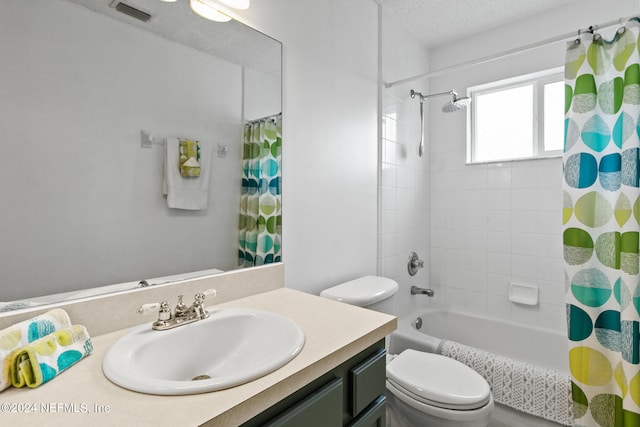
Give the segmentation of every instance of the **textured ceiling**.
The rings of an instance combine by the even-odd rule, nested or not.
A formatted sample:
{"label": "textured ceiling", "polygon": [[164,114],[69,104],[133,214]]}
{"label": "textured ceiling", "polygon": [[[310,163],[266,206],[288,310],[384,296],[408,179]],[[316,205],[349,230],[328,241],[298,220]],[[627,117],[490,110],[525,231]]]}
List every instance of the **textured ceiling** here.
{"label": "textured ceiling", "polygon": [[127,4],[151,14],[153,18],[147,23],[136,20],[109,7],[113,0],[67,0],[174,41],[184,44],[193,48],[213,55],[231,62],[275,75],[281,75],[281,43],[276,41],[257,31],[234,20],[223,23],[212,22],[202,18],[191,11],[188,0],[182,0],[175,2],[167,2],[155,0],[121,0]]}
{"label": "textured ceiling", "polygon": [[383,0],[382,4],[384,9],[399,20],[409,31],[426,45],[430,47],[465,38],[492,28],[523,19],[562,6],[576,0]]}

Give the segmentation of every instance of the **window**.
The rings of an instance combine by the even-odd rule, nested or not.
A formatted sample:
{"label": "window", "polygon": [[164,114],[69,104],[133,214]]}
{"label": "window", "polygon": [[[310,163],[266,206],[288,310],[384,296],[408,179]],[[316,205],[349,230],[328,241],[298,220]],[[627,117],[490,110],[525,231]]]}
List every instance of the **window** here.
{"label": "window", "polygon": [[564,143],[564,82],[561,70],[555,69],[544,72],[533,74],[469,88],[468,92],[472,100],[469,112],[468,152],[467,159],[469,163],[474,163],[545,157],[561,155]]}

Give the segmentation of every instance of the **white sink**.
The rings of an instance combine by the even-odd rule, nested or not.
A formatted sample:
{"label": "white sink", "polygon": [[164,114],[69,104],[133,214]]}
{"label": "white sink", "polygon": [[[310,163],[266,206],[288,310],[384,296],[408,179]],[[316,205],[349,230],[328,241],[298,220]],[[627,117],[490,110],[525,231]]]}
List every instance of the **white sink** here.
{"label": "white sink", "polygon": [[257,379],[287,364],[301,351],[305,340],[303,331],[295,322],[279,314],[255,309],[229,308],[211,312],[209,318],[165,331],[152,330],[150,323],[133,329],[109,349],[103,362],[103,372],[110,381],[124,388],[143,393],[163,395],[181,395],[208,392],[231,387]]}

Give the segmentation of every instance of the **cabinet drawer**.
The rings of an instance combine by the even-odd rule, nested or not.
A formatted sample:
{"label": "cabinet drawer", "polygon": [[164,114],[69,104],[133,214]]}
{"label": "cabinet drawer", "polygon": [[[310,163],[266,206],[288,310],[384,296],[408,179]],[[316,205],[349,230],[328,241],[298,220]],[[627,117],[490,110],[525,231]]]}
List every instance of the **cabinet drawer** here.
{"label": "cabinet drawer", "polygon": [[355,417],[381,395],[385,394],[386,368],[386,351],[380,348],[376,353],[349,371],[350,387],[350,404],[351,416]]}
{"label": "cabinet drawer", "polygon": [[338,427],[342,425],[343,382],[342,378],[337,378],[313,393],[303,400],[269,422],[264,426],[273,427]]}
{"label": "cabinet drawer", "polygon": [[379,396],[369,407],[364,410],[360,416],[351,423],[350,423],[348,427],[386,427],[386,396]]}

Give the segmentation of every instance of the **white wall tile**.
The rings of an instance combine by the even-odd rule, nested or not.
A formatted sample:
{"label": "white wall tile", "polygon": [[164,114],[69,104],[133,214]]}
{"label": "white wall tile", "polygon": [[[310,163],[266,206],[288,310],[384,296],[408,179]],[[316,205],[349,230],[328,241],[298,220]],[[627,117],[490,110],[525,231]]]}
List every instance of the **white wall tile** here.
{"label": "white wall tile", "polygon": [[525,233],[534,231],[537,229],[538,221],[538,216],[536,210],[531,209],[529,210],[512,211],[511,220],[511,231],[517,233]]}
{"label": "white wall tile", "polygon": [[541,304],[538,317],[538,325],[542,327],[556,330],[566,332],[567,328],[566,313],[566,308],[563,306]]}
{"label": "white wall tile", "polygon": [[511,308],[511,318],[515,321],[520,323],[536,325],[538,324],[538,314],[540,310],[538,306],[529,306],[518,304],[513,304]]}
{"label": "white wall tile", "polygon": [[491,315],[491,316],[507,320],[511,320],[511,307],[512,303],[508,300],[506,296],[487,294],[487,314]]}
{"label": "white wall tile", "polygon": [[396,165],[389,163],[383,163],[381,173],[381,185],[384,187],[397,187],[397,176],[398,174]]}
{"label": "white wall tile", "polygon": [[393,210],[383,210],[380,214],[380,230],[381,234],[397,233],[397,211]]}
{"label": "white wall tile", "polygon": [[497,189],[491,188],[487,190],[487,209],[496,210],[507,211],[511,209],[512,199],[510,190],[501,188]]}
{"label": "white wall tile", "polygon": [[537,168],[535,164],[527,164],[514,167],[511,170],[511,188],[517,189],[522,188],[536,188],[538,185],[538,175]]}
{"label": "white wall tile", "polygon": [[492,211],[488,212],[488,219],[487,228],[489,231],[500,232],[510,232],[512,228],[512,216],[510,210],[506,210],[504,211]]}
{"label": "white wall tile", "polygon": [[466,243],[466,249],[472,251],[481,251],[486,252],[488,247],[488,233],[486,230],[468,229],[466,232],[467,236]]}
{"label": "white wall tile", "polygon": [[536,256],[521,255],[513,254],[511,257],[511,273],[514,278],[538,279],[538,260]]}
{"label": "white wall tile", "polygon": [[511,188],[511,176],[512,172],[510,167],[503,166],[497,165],[491,165],[488,169],[488,187],[495,189],[506,189]]}
{"label": "white wall tile", "polygon": [[527,255],[534,256],[538,254],[538,242],[537,235],[532,233],[511,233],[511,249],[513,254],[522,255]]}
{"label": "white wall tile", "polygon": [[485,293],[476,292],[472,291],[468,291],[465,296],[465,307],[467,312],[482,315],[486,315],[488,308],[488,295]]}
{"label": "white wall tile", "polygon": [[512,205],[511,208],[514,211],[536,211],[537,207],[537,190],[532,188],[520,188],[516,189],[512,189],[511,194]]}
{"label": "white wall tile", "polygon": [[381,190],[381,210],[395,210],[397,207],[397,192],[396,188],[390,187],[383,187]]}
{"label": "white wall tile", "polygon": [[511,253],[512,247],[512,234],[508,232],[492,231],[487,232],[487,251],[490,252],[507,253],[505,254]]}
{"label": "white wall tile", "polygon": [[487,292],[494,295],[499,296],[507,296],[509,289],[509,284],[511,280],[511,275],[504,275],[491,273],[487,273]]}
{"label": "white wall tile", "polygon": [[489,252],[487,257],[488,267],[488,273],[492,273],[502,275],[507,275],[511,276],[512,272],[511,263],[512,265],[512,255],[509,253],[495,253]]}

